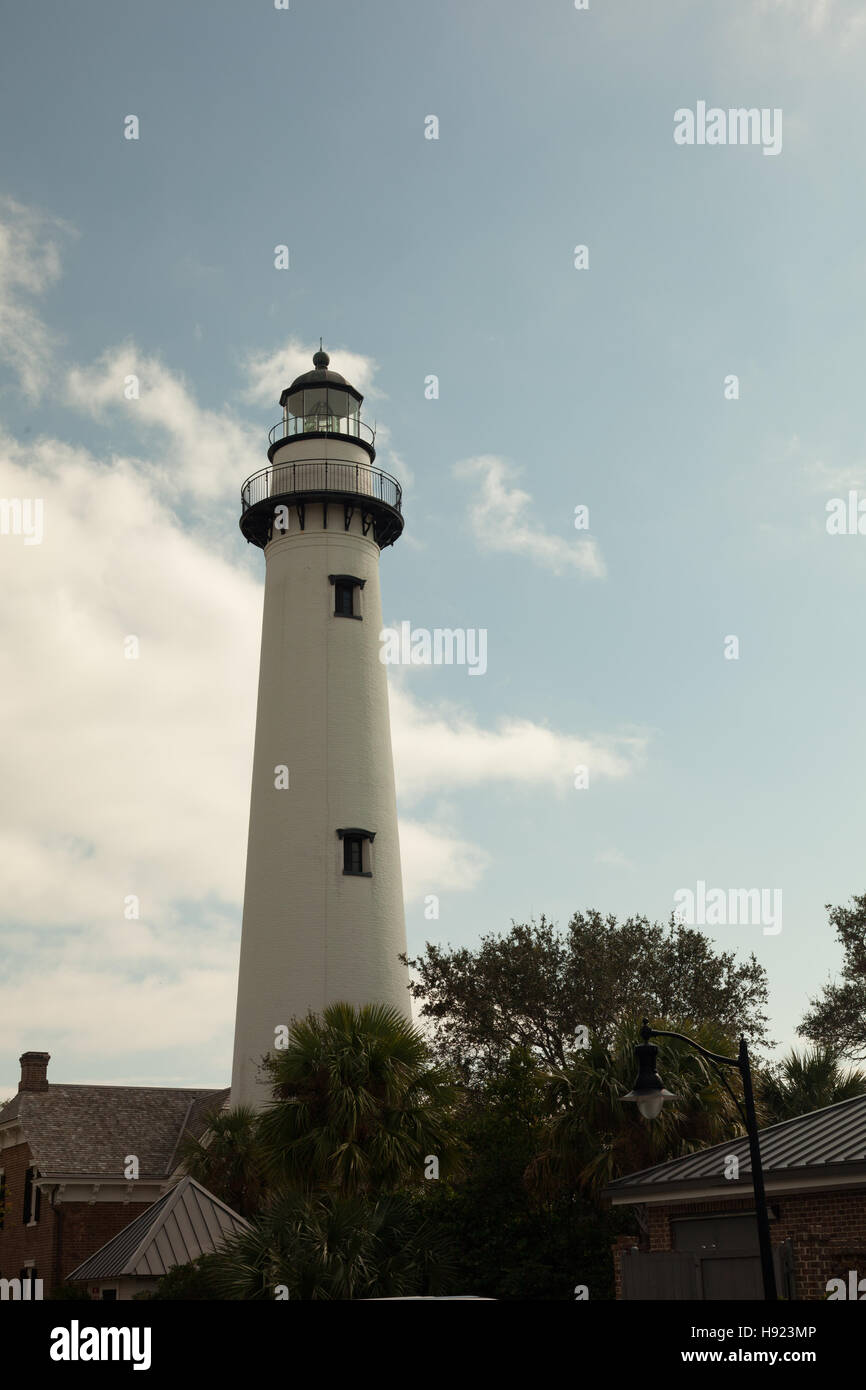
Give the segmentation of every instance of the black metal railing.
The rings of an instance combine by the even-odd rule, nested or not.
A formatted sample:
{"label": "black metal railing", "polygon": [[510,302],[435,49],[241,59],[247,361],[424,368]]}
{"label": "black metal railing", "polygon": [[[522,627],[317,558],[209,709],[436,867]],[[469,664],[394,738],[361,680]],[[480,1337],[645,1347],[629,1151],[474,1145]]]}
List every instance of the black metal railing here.
{"label": "black metal railing", "polygon": [[403,490],[394,477],[373,465],[347,460],[317,458],[274,464],[260,470],[245,481],[241,490],[242,513],[266,500],[283,496],[324,494],[331,493],[354,496],[387,505],[400,513]]}
{"label": "black metal railing", "polygon": [[355,416],[338,417],[333,415],[321,415],[311,414],[307,416],[289,416],[279,421],[269,432],[269,443],[272,445],[280,440],[311,433],[322,434],[332,434],[365,440],[372,444],[375,439],[375,430]]}

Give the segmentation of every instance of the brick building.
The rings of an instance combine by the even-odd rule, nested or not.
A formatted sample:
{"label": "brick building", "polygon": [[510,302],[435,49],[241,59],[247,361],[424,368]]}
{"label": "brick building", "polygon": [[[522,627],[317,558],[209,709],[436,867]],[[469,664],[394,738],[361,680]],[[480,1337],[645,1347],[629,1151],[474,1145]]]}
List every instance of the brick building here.
{"label": "brick building", "polygon": [[[642,1232],[641,1238],[621,1237],[614,1252],[617,1298],[658,1299],[760,1299],[762,1295],[748,1140],[742,1137],[611,1182],[605,1192],[614,1205],[634,1205]],[[831,1288],[835,1297],[849,1297],[862,1278],[859,1297],[866,1300],[866,1095],[760,1130],[760,1142],[779,1297],[807,1300],[827,1299],[829,1281],[840,1280],[847,1293]]]}
{"label": "brick building", "polygon": [[0,1279],[41,1280],[47,1296],[67,1275],[167,1192],[178,1179],[177,1149],[184,1129],[200,1135],[210,1112],[226,1104],[228,1090],[55,1084],[47,1081],[49,1053],[23,1053],[18,1093],[0,1109]]}

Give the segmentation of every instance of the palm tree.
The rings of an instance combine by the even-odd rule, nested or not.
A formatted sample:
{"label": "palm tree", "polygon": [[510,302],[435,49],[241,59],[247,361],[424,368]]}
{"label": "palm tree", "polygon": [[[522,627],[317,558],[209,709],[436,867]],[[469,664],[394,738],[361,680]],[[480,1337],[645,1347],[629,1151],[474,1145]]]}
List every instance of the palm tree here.
{"label": "palm tree", "polygon": [[306,1192],[326,1189],[344,1196],[392,1191],[411,1185],[423,1186],[426,1159],[436,1157],[441,1177],[458,1172],[460,1151],[455,1115],[460,1093],[449,1077],[428,1065],[427,1043],[397,1008],[380,1005],[355,1006],[338,1002],[291,1025],[287,1046],[269,1058],[265,1067],[274,1090],[274,1102],[261,1114],[258,1132],[269,1159],[269,1171],[274,1185]]}
{"label": "palm tree", "polygon": [[[661,1066],[665,1087],[675,1095],[654,1122],[644,1121],[633,1103],[622,1100],[634,1084],[636,1065],[632,1048],[638,1037],[637,1024],[620,1025],[610,1049],[596,1039],[568,1068],[549,1075],[545,1102],[550,1114],[543,1149],[527,1168],[527,1185],[544,1197],[571,1187],[597,1198],[612,1179],[744,1133],[744,1127],[735,1099],[737,1082],[725,1083],[714,1065],[677,1040],[665,1039]],[[710,1050],[734,1056],[736,1049],[717,1027],[684,1021],[672,1024],[660,1021],[657,1026],[687,1033]]]}
{"label": "palm tree", "polygon": [[840,1053],[829,1047],[818,1045],[799,1054],[795,1048],[775,1067],[767,1070],[761,1077],[758,1086],[758,1095],[767,1123],[777,1123],[866,1093],[866,1073],[856,1069],[844,1070],[840,1063]]}
{"label": "palm tree", "polygon": [[433,1231],[411,1199],[402,1194],[371,1199],[358,1195],[346,1197],[331,1193],[312,1195],[294,1190],[277,1196],[252,1229],[240,1234],[209,1259],[207,1278],[216,1298],[264,1301],[280,1297],[292,1300],[350,1300],[447,1292],[453,1285],[453,1271],[449,1243]]}
{"label": "palm tree", "polygon": [[206,1128],[198,1138],[186,1130],[179,1147],[179,1158],[186,1172],[241,1215],[249,1219],[260,1209],[267,1189],[267,1156],[259,1135],[256,1112],[250,1106],[212,1112]]}

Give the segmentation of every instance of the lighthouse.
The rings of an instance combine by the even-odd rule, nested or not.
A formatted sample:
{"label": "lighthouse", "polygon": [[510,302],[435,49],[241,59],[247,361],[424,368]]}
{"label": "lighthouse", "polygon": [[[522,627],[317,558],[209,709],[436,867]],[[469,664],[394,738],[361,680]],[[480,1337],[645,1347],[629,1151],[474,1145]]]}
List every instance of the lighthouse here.
{"label": "lighthouse", "polygon": [[279,396],[284,416],[269,434],[268,465],[243,483],[240,528],[247,540],[265,552],[265,580],[260,664],[231,1095],[231,1105],[262,1105],[271,1097],[258,1075],[263,1055],[273,1053],[291,1020],[338,1001],[393,1004],[411,1019],[407,969],[398,959],[406,944],[386,670],[380,658],[381,606],[378,557],[403,531],[401,488],[395,479],[375,466],[374,432],[361,418],[362,395],[329,365],[329,355],[321,349],[313,356],[313,369],[297,377]]}

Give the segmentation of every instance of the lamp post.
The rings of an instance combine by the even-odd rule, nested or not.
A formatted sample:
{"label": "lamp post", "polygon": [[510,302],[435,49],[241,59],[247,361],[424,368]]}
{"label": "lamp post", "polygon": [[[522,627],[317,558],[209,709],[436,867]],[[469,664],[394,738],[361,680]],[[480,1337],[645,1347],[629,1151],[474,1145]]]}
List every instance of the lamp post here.
{"label": "lamp post", "polygon": [[641,1029],[642,1043],[634,1045],[639,1071],[633,1090],[622,1099],[635,1102],[644,1117],[652,1121],[659,1115],[665,1100],[675,1098],[663,1086],[656,1069],[657,1047],[649,1041],[655,1037],[668,1037],[682,1040],[703,1056],[716,1063],[737,1068],[742,1076],[745,1107],[745,1119],[749,1143],[760,1256],[765,1301],[776,1301],[778,1296],[772,1254],[767,1206],[764,1185],[750,1064],[746,1039],[741,1036],[738,1057],[732,1058],[711,1052],[694,1040],[676,1032],[651,1029],[645,1017]]}

